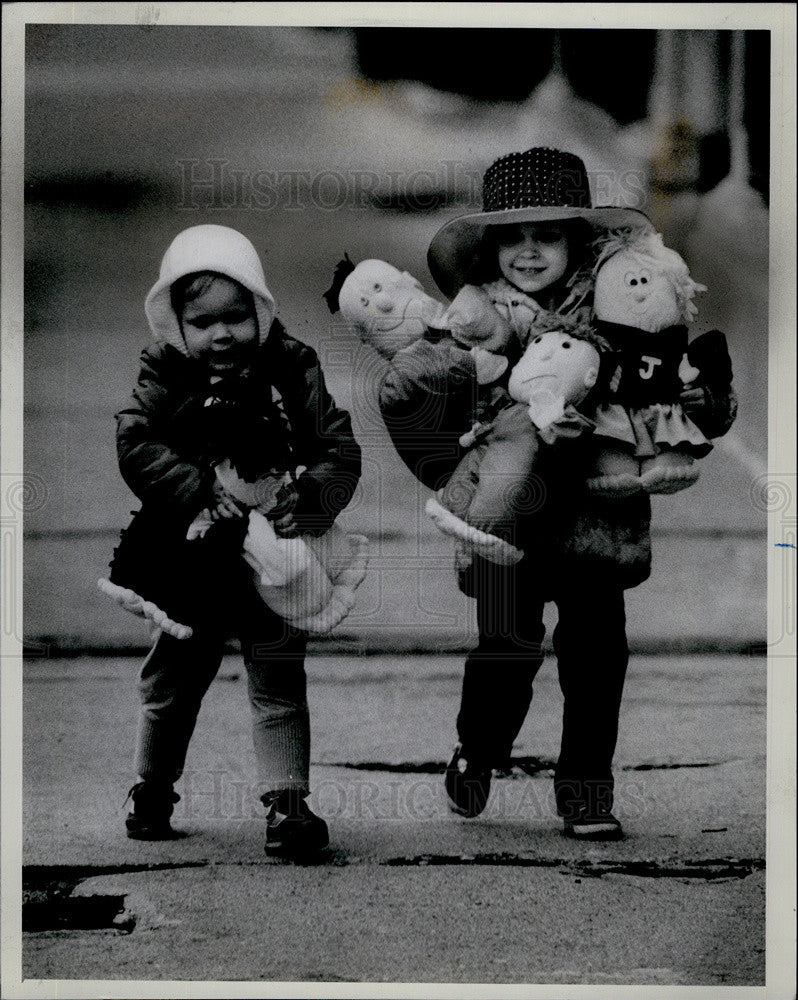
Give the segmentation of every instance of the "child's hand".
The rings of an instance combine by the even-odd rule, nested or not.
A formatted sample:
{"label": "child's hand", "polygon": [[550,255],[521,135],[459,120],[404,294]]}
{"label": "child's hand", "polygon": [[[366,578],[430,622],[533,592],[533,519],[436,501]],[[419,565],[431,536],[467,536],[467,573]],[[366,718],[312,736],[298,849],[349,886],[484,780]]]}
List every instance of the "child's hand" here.
{"label": "child's hand", "polygon": [[460,290],[439,322],[441,327],[450,330],[455,339],[472,347],[479,346],[491,351],[499,351],[506,347],[512,332],[509,323],[500,315],[485,292],[479,287],[467,285]]}
{"label": "child's hand", "polygon": [[299,533],[299,526],[295,520],[292,512],[277,519],[272,522],[274,528],[277,535],[281,537],[289,538],[296,537]]}
{"label": "child's hand", "polygon": [[224,518],[232,518],[245,516],[245,512],[243,507],[239,503],[217,480],[213,486],[213,497],[214,503],[210,510],[211,519],[214,521]]}
{"label": "child's hand", "polygon": [[282,485],[275,495],[269,498],[268,503],[258,507],[272,524],[277,534],[282,537],[294,537],[299,534],[299,527],[294,517],[294,513],[298,500],[298,494],[295,485],[289,482]]}

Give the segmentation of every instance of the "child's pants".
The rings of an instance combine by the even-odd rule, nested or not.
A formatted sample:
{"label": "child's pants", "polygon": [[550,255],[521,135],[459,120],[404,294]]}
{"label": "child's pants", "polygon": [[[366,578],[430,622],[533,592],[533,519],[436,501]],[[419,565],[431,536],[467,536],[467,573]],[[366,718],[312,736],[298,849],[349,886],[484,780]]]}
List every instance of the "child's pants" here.
{"label": "child's pants", "polygon": [[[267,609],[252,592],[242,606],[238,631],[248,676],[248,689],[253,721],[253,738],[260,782],[265,792],[293,789],[307,794],[309,786],[310,731],[304,665],[306,638]],[[141,778],[172,784],[180,777],[202,699],[218,670],[222,658],[225,635],[221,632],[204,632],[184,641],[162,634],[143,664],[139,685],[142,706],[136,756],[137,772]]]}
{"label": "child's pants", "polygon": [[[564,705],[561,749],[554,779],[558,813],[572,819],[582,810],[593,812],[612,808],[614,783],[611,766],[617,739],[619,713],[628,659],[623,589],[606,581],[574,576],[553,595],[558,608],[558,623],[552,635]],[[541,646],[545,631],[542,621],[544,602],[533,568],[525,559],[515,567],[503,567],[480,560],[476,568],[479,644],[467,658],[457,728],[465,759],[486,767],[506,766],[531,702],[533,681],[543,659]]]}

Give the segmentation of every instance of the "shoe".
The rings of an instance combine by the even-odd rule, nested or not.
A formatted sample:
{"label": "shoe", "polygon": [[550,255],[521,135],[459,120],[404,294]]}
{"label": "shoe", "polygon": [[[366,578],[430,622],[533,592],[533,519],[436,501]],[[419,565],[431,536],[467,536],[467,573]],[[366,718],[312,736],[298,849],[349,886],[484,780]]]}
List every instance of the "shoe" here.
{"label": "shoe", "polygon": [[489,796],[492,773],[491,768],[477,767],[469,763],[463,755],[462,746],[458,744],[445,770],[445,787],[450,803],[450,809],[457,814],[470,818],[476,817],[485,809]]}
{"label": "shoe", "polygon": [[624,835],[621,823],[610,811],[591,816],[584,813],[572,820],[564,820],[563,834],[567,837],[580,840],[601,840],[605,841],[621,839]]}
{"label": "shoe", "polygon": [[289,794],[263,801],[268,806],[265,852],[270,855],[296,859],[305,857],[318,853],[329,845],[329,833],[327,823],[311,811],[303,796],[295,794]]}
{"label": "shoe", "polygon": [[134,784],[127,796],[133,803],[133,809],[127,816],[125,821],[127,838],[148,841],[168,840],[182,838],[184,833],[174,830],[169,822],[175,805],[180,799],[171,786],[145,781]]}

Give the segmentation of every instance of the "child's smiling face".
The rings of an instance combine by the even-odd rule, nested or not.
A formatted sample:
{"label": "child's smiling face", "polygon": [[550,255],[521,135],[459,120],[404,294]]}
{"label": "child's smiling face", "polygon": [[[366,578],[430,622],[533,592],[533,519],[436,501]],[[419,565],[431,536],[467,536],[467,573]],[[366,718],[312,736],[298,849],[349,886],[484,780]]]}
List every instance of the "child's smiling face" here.
{"label": "child's smiling face", "polygon": [[568,243],[564,228],[556,223],[524,223],[511,226],[502,226],[498,233],[498,263],[501,274],[513,285],[527,294],[534,295],[552,286],[565,275],[568,265]]}
{"label": "child's smiling face", "polygon": [[197,360],[204,361],[212,372],[219,374],[234,372],[247,366],[258,340],[258,326],[251,295],[234,281],[220,276],[215,276],[208,280],[197,295],[186,301],[181,310],[180,323],[189,356]]}

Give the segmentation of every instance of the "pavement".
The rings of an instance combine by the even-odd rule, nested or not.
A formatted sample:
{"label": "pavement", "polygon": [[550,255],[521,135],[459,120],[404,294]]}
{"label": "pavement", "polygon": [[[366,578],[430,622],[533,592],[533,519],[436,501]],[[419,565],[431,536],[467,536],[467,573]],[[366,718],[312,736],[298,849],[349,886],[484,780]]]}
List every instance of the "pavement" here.
{"label": "pavement", "polygon": [[59,996],[70,997],[70,980],[192,981],[198,997],[206,980],[431,983],[760,984],[764,983],[766,675],[764,658],[734,656],[637,656],[630,667],[616,761],[617,809],[627,834],[619,843],[582,845],[563,838],[554,810],[550,770],[558,751],[561,701],[553,662],[547,659],[538,678],[532,710],[514,749],[514,769],[495,780],[487,810],[475,821],[455,817],[447,808],[440,771],[451,750],[463,657],[446,655],[319,656],[307,660],[313,735],[311,804],[331,825],[331,851],[316,865],[295,865],[264,857],[264,823],[251,751],[244,670],[238,657],[227,657],[203,705],[173,821],[187,836],[164,844],[127,841],[123,821],[136,719],[136,659],[100,658],[27,662],[24,679],[24,882],[27,932],[23,935],[23,977],[58,981]]}

